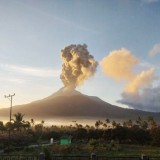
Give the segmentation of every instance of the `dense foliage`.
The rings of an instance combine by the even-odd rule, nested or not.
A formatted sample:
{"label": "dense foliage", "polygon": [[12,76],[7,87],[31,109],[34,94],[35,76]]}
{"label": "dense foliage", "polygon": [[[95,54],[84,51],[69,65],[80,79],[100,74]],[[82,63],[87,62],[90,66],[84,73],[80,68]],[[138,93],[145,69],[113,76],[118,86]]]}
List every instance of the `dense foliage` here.
{"label": "dense foliage", "polygon": [[[17,149],[25,148],[33,144],[37,144],[38,145],[44,143],[50,143],[50,139],[53,138],[55,143],[54,147],[50,147],[50,151],[53,153],[87,153],[94,152],[103,153],[107,151],[121,150],[121,145],[135,144],[138,145],[149,145],[160,146],[160,128],[157,124],[152,117],[148,117],[148,119],[144,120],[139,116],[136,121],[129,120],[122,123],[118,123],[115,121],[111,121],[107,119],[103,122],[99,120],[95,121],[95,126],[90,126],[86,124],[85,126],[75,123],[75,125],[65,126],[55,126],[53,125],[49,127],[45,126],[45,123],[42,119],[41,123],[35,124],[34,119],[27,121],[24,120],[24,115],[20,113],[14,114],[14,119],[10,122],[4,123],[0,121],[0,149],[4,149],[6,152],[9,149]],[[70,135],[72,138],[72,145],[68,146],[63,146],[59,145],[59,139],[64,135]],[[48,150],[44,151],[48,153]]]}

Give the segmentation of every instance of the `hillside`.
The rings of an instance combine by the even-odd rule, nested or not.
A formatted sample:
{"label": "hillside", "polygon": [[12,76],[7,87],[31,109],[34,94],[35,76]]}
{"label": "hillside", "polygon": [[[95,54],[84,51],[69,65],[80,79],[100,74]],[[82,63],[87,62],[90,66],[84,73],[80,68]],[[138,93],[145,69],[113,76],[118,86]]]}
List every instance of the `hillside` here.
{"label": "hillside", "polygon": [[[48,97],[41,100],[35,101],[31,103],[22,105],[14,106],[13,109],[13,114],[19,112],[24,113],[26,117],[51,118],[55,116],[66,117],[74,116],[75,117],[102,117],[107,118],[122,119],[135,119],[139,116],[143,117],[152,116],[157,120],[160,121],[160,113],[155,113],[142,111],[138,110],[128,109],[122,108],[115,106],[103,101],[97,97],[89,96],[82,94],[79,92],[75,90],[64,90],[64,87],[57,92]],[[3,108],[5,109],[0,109],[0,116],[8,116],[9,114],[9,108]]]}

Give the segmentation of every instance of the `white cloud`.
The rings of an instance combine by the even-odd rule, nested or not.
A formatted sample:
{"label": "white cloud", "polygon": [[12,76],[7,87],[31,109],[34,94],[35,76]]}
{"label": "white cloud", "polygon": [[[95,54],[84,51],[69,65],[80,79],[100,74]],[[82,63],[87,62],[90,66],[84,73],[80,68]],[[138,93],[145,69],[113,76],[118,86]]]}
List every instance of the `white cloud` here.
{"label": "white cloud", "polygon": [[151,50],[150,49],[149,55],[153,57],[154,56],[158,54],[160,54],[160,43],[156,43],[158,44],[155,44]]}
{"label": "white cloud", "polygon": [[0,77],[0,82],[10,82],[18,84],[23,84],[25,81],[21,79],[13,77],[9,78],[5,77]]}
{"label": "white cloud", "polygon": [[30,76],[41,77],[59,77],[60,73],[60,70],[56,70],[45,68],[32,67],[24,66],[13,65],[7,64],[1,64],[0,67],[8,71],[16,72],[22,74]]}

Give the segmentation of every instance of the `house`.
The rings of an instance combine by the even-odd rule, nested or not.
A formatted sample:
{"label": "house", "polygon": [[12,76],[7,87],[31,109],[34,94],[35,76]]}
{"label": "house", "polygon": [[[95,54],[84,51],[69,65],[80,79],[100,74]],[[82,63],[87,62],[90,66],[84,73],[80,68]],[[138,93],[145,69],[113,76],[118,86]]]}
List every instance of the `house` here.
{"label": "house", "polygon": [[67,145],[71,144],[71,136],[65,135],[63,135],[60,139],[60,145]]}

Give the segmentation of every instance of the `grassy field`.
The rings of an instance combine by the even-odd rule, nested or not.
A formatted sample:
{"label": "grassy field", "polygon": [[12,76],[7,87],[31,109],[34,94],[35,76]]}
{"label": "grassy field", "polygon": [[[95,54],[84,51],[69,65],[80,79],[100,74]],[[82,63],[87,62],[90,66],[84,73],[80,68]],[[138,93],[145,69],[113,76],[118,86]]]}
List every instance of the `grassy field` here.
{"label": "grassy field", "polygon": [[106,150],[105,148],[101,146],[97,146],[96,148],[93,148],[90,146],[82,144],[73,144],[71,145],[65,145],[63,146],[59,145],[55,145],[46,147],[42,147],[30,148],[31,149],[25,148],[24,150],[18,151],[14,151],[11,153],[16,154],[38,154],[43,151],[51,154],[75,155],[89,155],[94,152],[95,153],[98,155],[115,156],[140,156],[143,154],[152,157],[160,157],[160,147],[147,146],[133,145],[119,145],[117,149]]}
{"label": "grassy field", "polygon": [[107,155],[122,156],[130,156],[128,155],[138,156],[142,154],[144,154],[148,156],[160,156],[160,147],[147,146],[133,145],[121,145],[120,150],[118,151],[107,151],[106,153]]}

